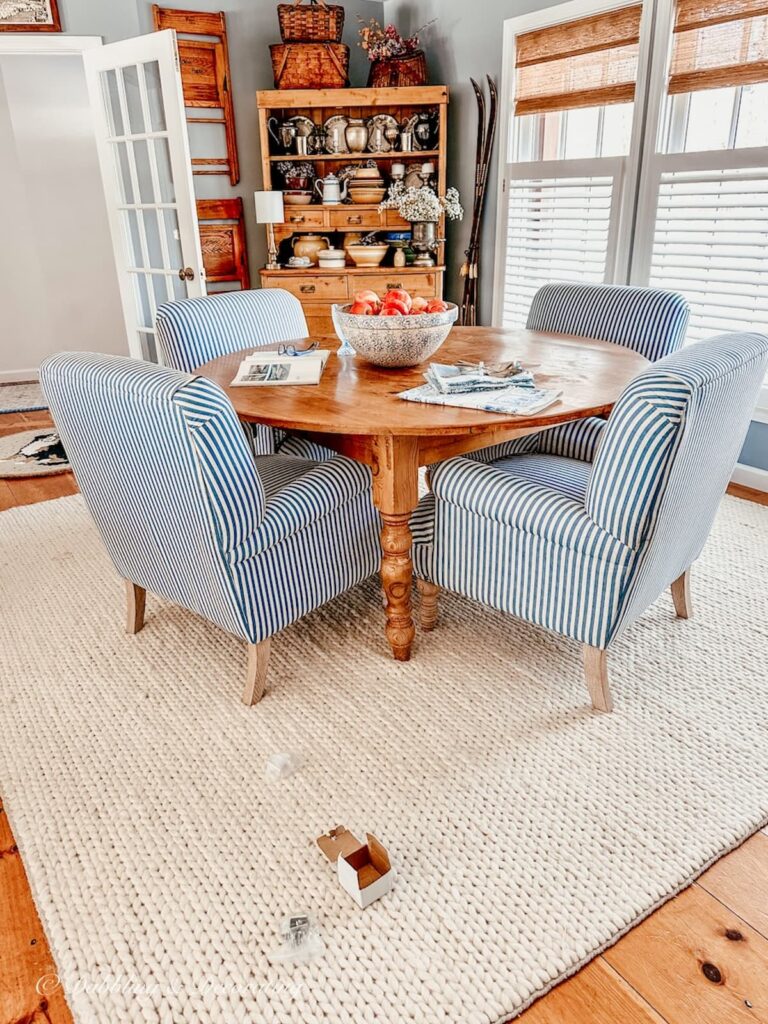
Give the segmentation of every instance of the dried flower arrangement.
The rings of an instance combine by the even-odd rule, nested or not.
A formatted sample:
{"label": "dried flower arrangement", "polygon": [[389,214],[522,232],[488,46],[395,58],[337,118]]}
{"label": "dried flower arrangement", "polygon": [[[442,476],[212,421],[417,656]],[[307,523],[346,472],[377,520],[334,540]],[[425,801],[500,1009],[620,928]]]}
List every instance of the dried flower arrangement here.
{"label": "dried flower arrangement", "polygon": [[459,191],[455,187],[448,188],[444,197],[440,197],[428,186],[406,188],[402,182],[398,182],[391,186],[387,197],[380,205],[379,210],[396,209],[402,218],[410,222],[436,222],[443,212],[450,220],[459,220],[463,218],[464,211],[461,205]]}
{"label": "dried flower arrangement", "polygon": [[404,37],[399,33],[395,26],[391,24],[384,27],[374,18],[366,22],[358,15],[358,21],[362,24],[359,33],[361,41],[358,45],[365,51],[370,61],[385,60],[414,53],[418,50],[420,41],[419,34],[437,19],[427,23],[410,36]]}
{"label": "dried flower arrangement", "polygon": [[285,177],[298,178],[313,178],[315,173],[313,163],[306,162],[278,161],[276,165],[276,170]]}

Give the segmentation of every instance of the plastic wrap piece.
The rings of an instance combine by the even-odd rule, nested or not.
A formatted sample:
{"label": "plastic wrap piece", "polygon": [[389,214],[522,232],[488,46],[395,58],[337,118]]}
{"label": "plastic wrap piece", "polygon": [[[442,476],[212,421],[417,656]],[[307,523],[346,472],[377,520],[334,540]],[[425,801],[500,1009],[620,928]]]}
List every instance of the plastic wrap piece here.
{"label": "plastic wrap piece", "polygon": [[301,764],[301,757],[295,753],[285,752],[271,754],[267,760],[265,768],[264,776],[267,781],[274,782],[288,777],[300,768]]}
{"label": "plastic wrap piece", "polygon": [[270,963],[306,963],[321,955],[325,949],[325,944],[317,924],[311,915],[304,913],[288,915],[280,923],[280,936],[282,940],[281,945],[267,955]]}

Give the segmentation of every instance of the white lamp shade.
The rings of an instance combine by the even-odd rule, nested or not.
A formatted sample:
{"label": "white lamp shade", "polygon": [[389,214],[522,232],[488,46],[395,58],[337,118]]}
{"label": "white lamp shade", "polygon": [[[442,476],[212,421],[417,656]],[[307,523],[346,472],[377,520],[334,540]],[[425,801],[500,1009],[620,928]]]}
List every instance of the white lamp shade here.
{"label": "white lamp shade", "polygon": [[285,217],[282,191],[258,191],[254,193],[257,224],[278,224],[283,222]]}

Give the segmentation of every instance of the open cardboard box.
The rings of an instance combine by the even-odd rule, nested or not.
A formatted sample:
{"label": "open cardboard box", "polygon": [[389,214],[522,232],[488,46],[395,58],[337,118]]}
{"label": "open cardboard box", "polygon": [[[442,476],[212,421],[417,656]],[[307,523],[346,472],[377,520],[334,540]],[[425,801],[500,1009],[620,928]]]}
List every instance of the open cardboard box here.
{"label": "open cardboard box", "polygon": [[338,826],[317,839],[317,844],[330,862],[336,864],[338,880],[342,886],[356,901],[361,908],[365,908],[389,891],[393,882],[393,874],[388,854],[382,844],[372,834],[366,834],[367,843],[361,843],[345,826]]}

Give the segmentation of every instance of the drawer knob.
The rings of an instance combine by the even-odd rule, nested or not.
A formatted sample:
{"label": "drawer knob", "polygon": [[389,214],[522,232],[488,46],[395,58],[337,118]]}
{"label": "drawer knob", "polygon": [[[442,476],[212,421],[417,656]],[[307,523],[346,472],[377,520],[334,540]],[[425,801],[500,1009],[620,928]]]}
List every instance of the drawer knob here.
{"label": "drawer knob", "polygon": [[403,289],[403,285],[402,282],[389,282],[385,285],[387,290]]}
{"label": "drawer knob", "polygon": [[306,220],[304,215],[294,215],[290,217],[290,223],[302,223]]}
{"label": "drawer knob", "polygon": [[300,286],[300,290],[302,294],[314,294],[316,290],[316,285],[305,284]]}
{"label": "drawer knob", "polygon": [[347,219],[348,224],[353,224],[357,225],[362,224],[362,215],[350,215]]}

